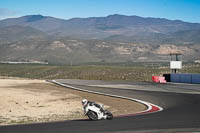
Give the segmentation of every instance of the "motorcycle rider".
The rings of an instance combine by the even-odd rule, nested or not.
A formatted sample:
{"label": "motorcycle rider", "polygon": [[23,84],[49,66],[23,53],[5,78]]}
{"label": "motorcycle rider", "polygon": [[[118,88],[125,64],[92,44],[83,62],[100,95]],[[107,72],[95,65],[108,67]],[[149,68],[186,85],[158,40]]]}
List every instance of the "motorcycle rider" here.
{"label": "motorcycle rider", "polygon": [[84,111],[84,115],[86,115],[87,111],[86,113],[86,107],[89,106],[93,106],[93,105],[101,109],[99,110],[104,113],[103,105],[95,103],[96,102],[88,101],[87,99],[83,99],[82,102],[83,107]]}

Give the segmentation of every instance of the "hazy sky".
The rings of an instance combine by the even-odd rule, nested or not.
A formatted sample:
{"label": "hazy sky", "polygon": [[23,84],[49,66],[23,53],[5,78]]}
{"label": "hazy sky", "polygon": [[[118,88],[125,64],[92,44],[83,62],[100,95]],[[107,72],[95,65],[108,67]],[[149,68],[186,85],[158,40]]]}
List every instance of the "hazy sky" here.
{"label": "hazy sky", "polygon": [[161,18],[174,19],[172,20],[178,19],[191,22],[196,22],[200,23],[200,0],[0,0],[0,19],[12,17],[16,17],[28,15],[39,14],[47,16],[51,16],[59,18],[68,19],[76,17],[83,17],[81,18],[90,17],[94,17],[105,16],[113,14],[134,15],[146,17],[157,17]]}

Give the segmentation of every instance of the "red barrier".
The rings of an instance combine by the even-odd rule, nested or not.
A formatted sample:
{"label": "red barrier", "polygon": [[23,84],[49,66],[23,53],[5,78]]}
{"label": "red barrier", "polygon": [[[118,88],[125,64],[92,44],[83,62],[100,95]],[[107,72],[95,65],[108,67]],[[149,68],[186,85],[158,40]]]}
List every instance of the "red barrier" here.
{"label": "red barrier", "polygon": [[152,76],[152,81],[158,83],[159,81],[159,76]]}
{"label": "red barrier", "polygon": [[159,82],[162,83],[166,83],[165,77],[159,77]]}
{"label": "red barrier", "polygon": [[156,83],[166,83],[165,77],[159,76],[152,76],[152,81]]}

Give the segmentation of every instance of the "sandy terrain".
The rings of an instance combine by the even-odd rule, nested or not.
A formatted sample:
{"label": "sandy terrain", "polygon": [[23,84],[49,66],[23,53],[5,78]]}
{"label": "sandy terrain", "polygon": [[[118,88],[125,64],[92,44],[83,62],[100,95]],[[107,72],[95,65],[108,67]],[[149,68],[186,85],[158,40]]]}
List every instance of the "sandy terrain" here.
{"label": "sandy terrain", "polygon": [[84,98],[104,104],[106,108],[108,108],[114,115],[134,113],[145,109],[146,107],[138,103],[133,102],[125,100],[102,96],[77,91],[65,88],[49,83],[48,83],[43,80],[30,80],[24,79],[22,80],[18,79],[14,79],[0,79],[0,121],[0,125],[11,124],[15,124],[41,122],[68,120],[86,118],[83,114],[82,108],[81,101]]}

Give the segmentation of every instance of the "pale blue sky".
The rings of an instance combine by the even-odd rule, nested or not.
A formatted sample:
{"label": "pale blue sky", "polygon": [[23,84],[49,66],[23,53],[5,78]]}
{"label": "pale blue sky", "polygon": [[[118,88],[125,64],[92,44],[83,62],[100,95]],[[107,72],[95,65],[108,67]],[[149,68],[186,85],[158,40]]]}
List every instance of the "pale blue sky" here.
{"label": "pale blue sky", "polygon": [[175,20],[177,19],[190,22],[196,22],[200,23],[200,0],[0,0],[0,19],[3,19],[11,17],[16,17],[28,15],[39,14],[47,16],[51,16],[59,18],[68,19],[76,17],[82,17],[80,18],[90,17],[94,17],[105,16],[113,14],[132,15],[147,17],[154,17],[165,18]]}

